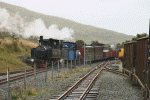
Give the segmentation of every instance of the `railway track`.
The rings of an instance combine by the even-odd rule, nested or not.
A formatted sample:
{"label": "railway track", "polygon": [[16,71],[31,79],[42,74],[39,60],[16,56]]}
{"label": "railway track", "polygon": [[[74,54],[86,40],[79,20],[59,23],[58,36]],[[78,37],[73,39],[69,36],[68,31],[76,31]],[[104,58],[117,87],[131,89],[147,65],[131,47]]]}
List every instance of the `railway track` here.
{"label": "railway track", "polygon": [[[9,77],[9,82],[12,82],[17,80],[22,79],[25,77],[24,73],[22,71],[22,74],[14,76]],[[34,75],[34,70],[26,72],[26,77],[28,77]],[[0,85],[6,84],[7,82],[7,78],[2,78],[4,79],[0,79]],[[46,71],[47,70],[41,69],[43,70],[36,70],[36,74],[42,73]]]}
{"label": "railway track", "polygon": [[[25,78],[25,76],[24,71],[20,71],[16,72],[12,73],[14,72],[10,72],[9,82],[11,82]],[[7,75],[6,75],[7,73],[4,74],[3,73],[1,77],[6,77],[4,78],[0,78],[0,85],[6,84],[7,82]],[[26,73],[26,77],[29,77],[34,75],[34,70],[27,70]],[[46,69],[38,69],[40,70],[36,70],[36,74],[42,73],[46,72]],[[54,70],[58,70],[57,65],[55,65],[53,69]],[[53,68],[50,67],[48,67],[47,71],[49,71]],[[66,66],[68,65],[63,65]],[[61,65],[60,67],[62,67]],[[66,68],[65,66],[64,68]],[[5,74],[6,76],[4,76]],[[72,64],[72,66],[73,66],[73,65]],[[70,67],[69,66],[69,68],[70,68]]]}
{"label": "railway track", "polygon": [[[23,71],[13,71],[15,72],[10,72],[10,74],[16,74],[23,73]],[[0,73],[0,77],[1,76],[7,75],[7,73]],[[31,70],[27,70],[26,72],[34,71],[33,70],[32,68]]]}
{"label": "railway track", "polygon": [[[68,99],[72,99],[76,100],[77,99],[82,100],[88,97],[89,99],[91,98],[95,98],[93,97],[94,95],[96,99],[96,96],[97,92],[93,92],[96,90],[92,89],[92,87],[93,85],[98,76],[103,69],[104,65],[105,67],[108,63],[109,62],[105,63],[104,62],[98,65],[98,66],[89,72],[83,77],[79,80],[71,87],[63,94],[58,98],[57,99],[57,100]],[[103,67],[101,67],[102,65]]]}
{"label": "railway track", "polygon": [[74,100],[85,100],[83,99],[90,100],[95,100],[97,98],[98,90],[97,86],[93,84],[97,83],[96,82],[96,80],[101,72],[103,71],[101,70],[104,70],[118,74],[128,78],[130,77],[126,75],[119,71],[114,70],[107,67],[109,65],[115,63],[113,62],[108,62],[110,61],[106,62],[106,63],[104,62],[100,64],[92,70],[85,75],[85,76],[81,78],[66,91],[61,95],[56,96],[53,98],[48,99],[50,100],[54,99],[61,100],[71,100],[69,99]]}

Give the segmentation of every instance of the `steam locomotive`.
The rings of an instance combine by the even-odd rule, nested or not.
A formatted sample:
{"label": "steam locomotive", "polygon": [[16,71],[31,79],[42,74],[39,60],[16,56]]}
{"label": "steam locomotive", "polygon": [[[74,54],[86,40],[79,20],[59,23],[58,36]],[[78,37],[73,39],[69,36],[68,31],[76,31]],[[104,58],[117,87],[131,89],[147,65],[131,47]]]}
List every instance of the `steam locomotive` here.
{"label": "steam locomotive", "polygon": [[44,67],[46,66],[46,62],[50,63],[54,62],[54,64],[61,60],[62,59],[66,61],[68,60],[71,61],[69,60],[74,60],[79,58],[80,52],[81,51],[77,50],[77,45],[75,43],[71,42],[63,42],[63,40],[52,39],[52,38],[47,39],[43,39],[43,36],[40,36],[39,45],[38,47],[32,49],[31,52],[31,57],[35,60],[36,66],[37,67]]}

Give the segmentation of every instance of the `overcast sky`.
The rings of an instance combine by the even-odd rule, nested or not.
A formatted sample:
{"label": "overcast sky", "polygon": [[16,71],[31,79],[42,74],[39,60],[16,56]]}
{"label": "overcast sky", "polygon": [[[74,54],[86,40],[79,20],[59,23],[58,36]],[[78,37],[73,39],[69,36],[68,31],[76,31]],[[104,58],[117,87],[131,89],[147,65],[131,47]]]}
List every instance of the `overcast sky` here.
{"label": "overcast sky", "polygon": [[85,24],[107,29],[112,30],[130,35],[135,35],[138,33],[148,33],[149,31],[150,8],[150,0],[0,0],[0,1],[19,6],[24,7],[31,10],[49,15],[62,17],[65,18],[69,19]]}

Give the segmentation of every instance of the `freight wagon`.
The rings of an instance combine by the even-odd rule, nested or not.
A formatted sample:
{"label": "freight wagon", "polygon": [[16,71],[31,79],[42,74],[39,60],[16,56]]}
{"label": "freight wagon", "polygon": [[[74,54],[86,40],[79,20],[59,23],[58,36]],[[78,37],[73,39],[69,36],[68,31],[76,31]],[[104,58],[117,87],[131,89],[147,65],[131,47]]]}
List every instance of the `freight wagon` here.
{"label": "freight wagon", "polygon": [[103,52],[103,59],[108,59],[109,57],[109,45],[108,44],[104,44],[103,47],[104,47]]}
{"label": "freight wagon", "polygon": [[94,47],[92,46],[85,46],[85,61],[94,61],[95,59],[94,55],[95,51],[94,53]]}
{"label": "freight wagon", "polygon": [[[94,47],[92,46],[85,46],[85,61],[93,61],[94,59]],[[82,59],[83,62],[84,60],[84,46],[78,46],[78,50],[80,51]]]}
{"label": "freight wagon", "polygon": [[129,71],[133,72],[134,69],[135,71],[135,67],[136,53],[136,41],[135,41],[133,42],[132,42],[124,44],[124,63],[123,68],[129,70]]}
{"label": "freight wagon", "polygon": [[[148,60],[148,52],[149,54],[148,47],[148,39],[150,38],[146,37],[142,37],[144,38],[140,38],[136,41],[124,44],[124,53],[123,64],[123,68],[126,73],[131,74],[131,79],[135,84],[138,77],[139,80],[138,81],[141,86],[146,88],[150,89],[150,72],[148,71],[149,67],[147,62]],[[148,84],[148,85],[145,84],[149,83]]]}
{"label": "freight wagon", "polygon": [[94,55],[95,59],[93,60],[102,60],[103,58],[103,46],[94,46],[94,52],[95,54]]}
{"label": "freight wagon", "polygon": [[[146,63],[147,55],[148,41],[149,38],[147,37],[143,37],[145,38],[141,38],[137,40],[137,44],[136,55],[136,65],[135,72],[136,74],[140,79],[145,86],[146,82],[145,84],[146,80],[146,78],[145,80],[146,76],[146,67],[149,67],[145,64],[148,64]],[[150,77],[149,79],[149,86],[148,86],[150,90]]]}
{"label": "freight wagon", "polygon": [[118,51],[114,50],[109,50],[109,57],[110,59],[114,59],[118,57],[119,53]]}
{"label": "freight wagon", "polygon": [[[109,59],[109,54],[108,45],[102,44],[97,44],[99,45],[85,46],[85,61],[96,61],[105,60]],[[82,46],[78,46],[78,49],[81,53],[82,61],[84,61],[84,47]]]}

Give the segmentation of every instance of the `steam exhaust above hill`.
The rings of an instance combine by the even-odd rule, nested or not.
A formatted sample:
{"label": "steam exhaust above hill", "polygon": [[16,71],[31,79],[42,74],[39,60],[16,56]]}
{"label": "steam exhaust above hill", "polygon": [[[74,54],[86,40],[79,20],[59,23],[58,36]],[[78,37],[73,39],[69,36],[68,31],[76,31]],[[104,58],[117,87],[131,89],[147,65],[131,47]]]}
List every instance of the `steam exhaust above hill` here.
{"label": "steam exhaust above hill", "polygon": [[40,19],[36,19],[32,22],[25,22],[23,18],[17,13],[15,14],[3,8],[0,8],[0,28],[2,31],[6,31],[6,30],[11,33],[15,33],[16,34],[21,35],[25,38],[29,38],[31,36],[38,36],[43,35],[45,39],[46,38],[52,38],[59,39],[74,40],[74,38],[72,36],[74,33],[73,29],[68,29],[70,28],[65,27],[60,30],[59,30],[57,25],[55,24],[52,25],[47,29],[45,25],[43,20],[39,18]]}

